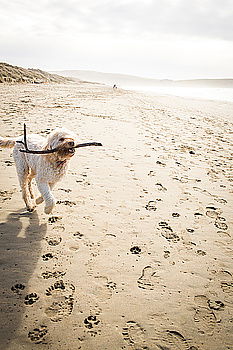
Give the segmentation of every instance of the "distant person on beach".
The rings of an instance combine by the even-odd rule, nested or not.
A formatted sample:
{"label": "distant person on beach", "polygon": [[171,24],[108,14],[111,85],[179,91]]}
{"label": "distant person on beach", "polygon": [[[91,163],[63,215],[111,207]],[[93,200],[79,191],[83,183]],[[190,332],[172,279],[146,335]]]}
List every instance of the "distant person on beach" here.
{"label": "distant person on beach", "polygon": [[117,89],[117,87],[115,83],[113,86],[113,89]]}

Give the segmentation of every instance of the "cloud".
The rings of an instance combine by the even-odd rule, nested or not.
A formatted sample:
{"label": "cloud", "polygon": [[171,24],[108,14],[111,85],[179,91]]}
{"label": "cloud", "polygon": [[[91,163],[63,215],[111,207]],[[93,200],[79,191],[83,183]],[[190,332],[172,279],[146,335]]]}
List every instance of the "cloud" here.
{"label": "cloud", "polygon": [[233,40],[233,5],[231,0],[194,0],[190,1],[184,0],[121,0],[114,2],[111,0],[99,0],[95,1],[87,0],[42,0],[35,2],[28,0],[14,0],[10,2],[7,0],[0,0],[1,12],[0,18],[2,25],[10,25],[14,29],[24,34],[29,32],[38,35],[65,35],[97,34],[127,35],[132,36],[136,35],[141,36],[146,35],[150,36],[162,34],[170,34],[184,36],[192,36],[216,38],[221,38],[227,40]]}
{"label": "cloud", "polygon": [[115,2],[111,0],[40,0],[36,1],[26,0],[0,0],[0,33],[1,59],[13,64],[33,67],[40,67],[47,70],[70,69],[89,69],[149,76],[154,77],[182,78],[207,76],[211,77],[231,77],[233,73],[232,67],[233,53],[233,7],[232,0],[119,0]]}

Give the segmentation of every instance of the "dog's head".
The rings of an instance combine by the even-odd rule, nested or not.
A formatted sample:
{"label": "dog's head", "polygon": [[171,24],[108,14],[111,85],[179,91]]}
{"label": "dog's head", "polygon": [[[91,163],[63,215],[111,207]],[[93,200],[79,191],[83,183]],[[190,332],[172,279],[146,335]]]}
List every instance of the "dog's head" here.
{"label": "dog's head", "polygon": [[47,145],[46,143],[45,149],[58,149],[57,153],[56,151],[57,158],[59,158],[59,160],[64,160],[69,159],[74,155],[75,151],[74,146],[78,145],[77,144],[77,136],[73,132],[68,130],[64,128],[60,129],[56,129],[48,136],[47,141]]}

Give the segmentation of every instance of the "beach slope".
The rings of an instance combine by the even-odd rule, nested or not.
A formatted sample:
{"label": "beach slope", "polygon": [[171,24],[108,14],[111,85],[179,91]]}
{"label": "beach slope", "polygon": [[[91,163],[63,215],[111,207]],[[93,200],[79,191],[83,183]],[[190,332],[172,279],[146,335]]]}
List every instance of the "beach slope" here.
{"label": "beach slope", "polygon": [[1,222],[0,228],[1,283],[0,338],[2,349],[13,350],[33,349],[64,350],[144,349],[157,350],[232,350],[233,271],[232,266],[232,103],[202,101],[172,97],[153,96],[91,84],[42,84],[12,85],[2,84],[0,95],[1,123],[1,136],[7,137],[21,135],[25,122],[29,132],[38,133],[45,136],[56,127],[64,126],[78,133],[81,142],[95,141],[103,143],[103,147],[80,148],[72,159],[68,174],[53,191],[58,201],[52,216],[44,215],[42,203],[34,213],[26,213],[22,199],[10,149],[0,149],[1,188],[0,193]]}

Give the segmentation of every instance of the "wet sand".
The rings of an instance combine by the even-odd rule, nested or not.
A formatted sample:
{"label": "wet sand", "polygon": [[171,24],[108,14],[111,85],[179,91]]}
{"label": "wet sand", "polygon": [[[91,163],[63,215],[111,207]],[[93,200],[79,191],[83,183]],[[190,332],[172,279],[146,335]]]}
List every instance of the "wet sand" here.
{"label": "wet sand", "polygon": [[105,350],[111,349],[158,350],[232,350],[233,302],[232,232],[232,111],[233,103],[193,100],[174,97],[156,97],[94,84],[30,85],[1,85],[0,98],[1,122],[1,136],[16,136],[22,134],[23,123],[27,124],[28,131],[45,135],[58,126],[64,126],[77,132],[81,142],[96,141],[103,143],[104,147],[79,149],[72,160],[68,174],[53,191],[58,202],[52,215],[44,215],[42,203],[33,214],[25,211],[10,149],[0,150],[1,187],[0,192],[1,223],[0,228],[1,294],[0,337],[2,349]]}

